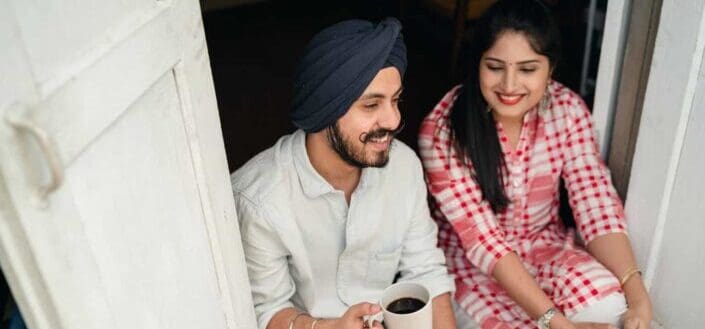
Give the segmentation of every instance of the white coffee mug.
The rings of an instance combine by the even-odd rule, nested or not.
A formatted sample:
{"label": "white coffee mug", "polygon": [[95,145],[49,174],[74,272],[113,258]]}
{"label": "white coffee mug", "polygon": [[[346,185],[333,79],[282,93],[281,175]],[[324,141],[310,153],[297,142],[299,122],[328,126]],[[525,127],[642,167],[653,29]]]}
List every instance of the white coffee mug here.
{"label": "white coffee mug", "polygon": [[[417,283],[407,282],[399,282],[388,287],[384,290],[380,299],[380,305],[382,310],[379,314],[372,316],[368,319],[368,324],[371,328],[373,320],[381,321],[383,317],[384,324],[386,329],[432,329],[432,300],[429,292],[424,286]],[[395,302],[405,298],[412,298],[425,303],[421,308],[410,313],[401,314],[389,310],[389,306]]]}

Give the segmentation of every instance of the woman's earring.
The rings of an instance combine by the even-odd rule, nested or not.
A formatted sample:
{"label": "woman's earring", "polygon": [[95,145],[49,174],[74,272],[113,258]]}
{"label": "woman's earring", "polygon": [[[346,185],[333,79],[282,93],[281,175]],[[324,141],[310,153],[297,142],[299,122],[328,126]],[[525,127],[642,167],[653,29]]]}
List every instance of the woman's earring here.
{"label": "woman's earring", "polygon": [[550,98],[550,93],[547,88],[540,102],[539,107],[540,112],[544,112],[547,111],[550,104],[551,99]]}
{"label": "woman's earring", "polygon": [[493,110],[492,109],[490,105],[488,104],[486,107],[486,112],[489,113]]}

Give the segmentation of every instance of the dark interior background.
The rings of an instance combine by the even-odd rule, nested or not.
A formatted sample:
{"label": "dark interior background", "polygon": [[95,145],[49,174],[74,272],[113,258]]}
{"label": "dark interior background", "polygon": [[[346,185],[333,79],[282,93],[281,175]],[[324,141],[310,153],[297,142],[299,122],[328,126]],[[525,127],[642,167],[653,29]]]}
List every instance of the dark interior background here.
{"label": "dark interior background", "polygon": [[[295,130],[288,117],[292,74],[298,58],[309,39],[322,28],[344,19],[359,18],[375,21],[388,16],[395,16],[402,21],[404,35],[408,50],[409,67],[404,80],[405,89],[401,110],[407,124],[399,139],[416,149],[416,135],[420,122],[447,90],[459,82],[462,72],[449,72],[454,25],[452,12],[435,9],[428,0],[359,0],[355,1],[273,0],[215,10],[206,10],[203,15],[221,121],[230,170],[234,171],[254,155],[270,146],[281,136]],[[553,77],[574,90],[579,91],[589,0],[548,0],[549,4],[561,28],[564,50],[563,59]],[[598,22],[591,55],[591,77],[595,78],[599,52],[601,26]],[[467,20],[465,38],[472,33],[472,20]],[[584,95],[588,105],[592,103],[592,87]],[[604,13],[606,0],[598,1],[598,12]]]}

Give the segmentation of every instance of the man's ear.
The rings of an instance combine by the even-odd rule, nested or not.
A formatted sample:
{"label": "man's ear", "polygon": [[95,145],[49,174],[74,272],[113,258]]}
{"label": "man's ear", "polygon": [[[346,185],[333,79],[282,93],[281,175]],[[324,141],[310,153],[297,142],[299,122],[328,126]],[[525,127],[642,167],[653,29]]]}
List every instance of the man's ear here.
{"label": "man's ear", "polygon": [[331,143],[335,143],[336,141],[335,142],[336,137],[334,133],[334,126],[337,122],[336,120],[336,123],[332,123],[334,124],[328,126],[321,131],[320,133],[324,134],[325,139]]}

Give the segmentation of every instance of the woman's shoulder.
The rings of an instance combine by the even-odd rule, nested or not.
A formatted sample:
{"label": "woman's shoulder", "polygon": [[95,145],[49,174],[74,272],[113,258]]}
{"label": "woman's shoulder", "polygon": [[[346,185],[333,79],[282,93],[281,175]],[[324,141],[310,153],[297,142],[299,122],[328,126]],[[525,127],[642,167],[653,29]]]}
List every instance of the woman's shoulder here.
{"label": "woman's shoulder", "polygon": [[454,104],[463,85],[457,85],[447,92],[424,119],[420,126],[418,144],[422,152],[425,148],[429,148],[435,143],[441,143],[445,144],[446,140],[450,138],[450,114]]}
{"label": "woman's shoulder", "polygon": [[548,114],[556,120],[564,119],[568,119],[568,120],[590,115],[586,104],[581,96],[576,92],[559,82],[552,80],[549,85],[548,90],[551,97],[551,104],[549,108]]}
{"label": "woman's shoulder", "polygon": [[462,87],[462,85],[457,85],[447,92],[441,99],[434,107],[430,113],[426,116],[425,120],[433,121],[437,121],[448,117],[459,94]]}

